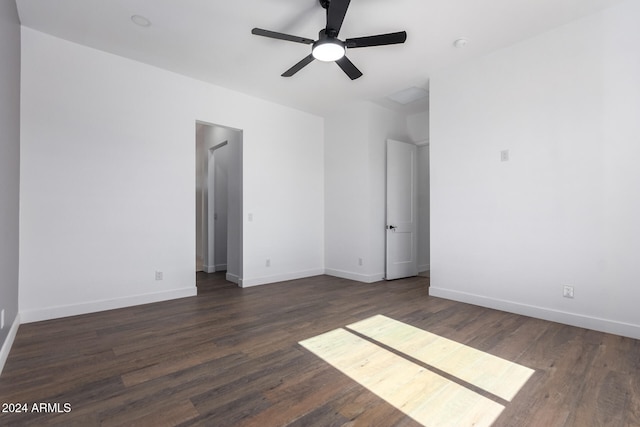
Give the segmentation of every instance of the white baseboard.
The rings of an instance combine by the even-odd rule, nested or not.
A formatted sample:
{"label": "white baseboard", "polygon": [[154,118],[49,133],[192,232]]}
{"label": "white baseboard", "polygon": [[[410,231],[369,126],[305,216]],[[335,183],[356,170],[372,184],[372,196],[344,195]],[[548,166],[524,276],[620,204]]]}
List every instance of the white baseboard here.
{"label": "white baseboard", "polygon": [[262,277],[246,279],[241,279],[238,284],[242,287],[248,287],[279,282],[298,279],[320,275],[324,274],[324,269],[315,269],[311,270],[287,273],[277,275]]}
{"label": "white baseboard", "polygon": [[10,329],[8,334],[0,350],[0,375],[2,372],[5,364],[8,358],[9,354],[17,333],[20,323],[20,313],[15,318]]}
{"label": "white baseboard", "polygon": [[63,306],[56,306],[33,310],[25,310],[20,312],[21,323],[28,323],[95,312],[126,307],[187,297],[194,296],[198,293],[195,286],[193,287],[171,290],[106,300],[101,300]]}
{"label": "white baseboard", "polygon": [[365,283],[372,283],[384,280],[385,275],[384,273],[380,273],[368,275],[357,273],[340,270],[334,269],[325,269],[324,273],[331,276],[357,281]]}
{"label": "white baseboard", "polygon": [[228,273],[227,271],[226,276],[226,280],[236,284],[240,285],[242,281],[240,277],[234,274]]}
{"label": "white baseboard", "polygon": [[216,264],[218,265],[211,266],[207,265],[203,265],[202,270],[203,272],[207,273],[211,273],[228,270],[227,269],[227,264]]}
{"label": "white baseboard", "polygon": [[585,315],[525,304],[457,291],[430,286],[429,296],[438,297],[522,315],[565,324],[578,327],[624,336],[636,339],[640,339],[640,325],[631,324],[608,319],[604,319]]}
{"label": "white baseboard", "polygon": [[430,264],[423,264],[418,266],[418,270],[420,273],[430,271]]}

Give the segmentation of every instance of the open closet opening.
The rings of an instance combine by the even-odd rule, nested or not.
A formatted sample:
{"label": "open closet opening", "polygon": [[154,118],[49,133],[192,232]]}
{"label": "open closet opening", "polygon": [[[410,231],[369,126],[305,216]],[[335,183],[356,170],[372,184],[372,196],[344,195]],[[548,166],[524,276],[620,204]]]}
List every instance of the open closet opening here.
{"label": "open closet opening", "polygon": [[239,284],[242,277],[242,130],[198,121],[196,125],[196,237],[196,255],[195,264],[196,272],[212,273],[225,272],[226,280]]}

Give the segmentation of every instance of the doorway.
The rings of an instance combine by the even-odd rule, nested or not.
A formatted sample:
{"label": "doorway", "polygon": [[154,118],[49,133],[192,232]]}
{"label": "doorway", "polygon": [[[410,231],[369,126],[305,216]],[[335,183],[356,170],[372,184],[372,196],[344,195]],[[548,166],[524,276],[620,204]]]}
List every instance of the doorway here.
{"label": "doorway", "polygon": [[240,283],[242,275],[242,131],[224,126],[201,122],[196,122],[196,255],[195,264],[196,272],[201,271],[205,273],[225,272],[226,279],[235,283]]}
{"label": "doorway", "polygon": [[418,275],[430,277],[430,200],[429,145],[427,140],[416,143],[406,143],[387,140],[387,185],[386,196],[387,210],[385,276],[387,280]]}
{"label": "doorway", "polygon": [[418,275],[418,262],[417,258],[418,250],[417,186],[418,182],[417,161],[417,148],[415,144],[397,141],[389,139],[387,143],[386,192],[386,255],[385,280],[391,280]]}

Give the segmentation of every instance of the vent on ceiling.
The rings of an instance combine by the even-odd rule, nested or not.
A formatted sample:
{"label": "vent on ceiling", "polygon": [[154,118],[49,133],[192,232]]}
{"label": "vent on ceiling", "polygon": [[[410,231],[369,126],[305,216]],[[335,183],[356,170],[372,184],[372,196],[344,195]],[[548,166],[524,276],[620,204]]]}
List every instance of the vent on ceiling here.
{"label": "vent on ceiling", "polygon": [[389,95],[387,98],[399,104],[406,105],[416,101],[424,98],[428,96],[428,91],[422,88],[415,87],[411,87]]}

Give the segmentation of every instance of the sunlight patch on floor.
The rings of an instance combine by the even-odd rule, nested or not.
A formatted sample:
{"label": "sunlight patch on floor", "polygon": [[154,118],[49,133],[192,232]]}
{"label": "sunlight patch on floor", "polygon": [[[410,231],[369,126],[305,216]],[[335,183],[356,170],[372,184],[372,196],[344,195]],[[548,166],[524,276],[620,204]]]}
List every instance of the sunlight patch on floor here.
{"label": "sunlight patch on floor", "polygon": [[[426,426],[491,426],[503,410],[505,401],[510,401],[533,374],[534,370],[381,315],[377,315],[362,321],[301,341],[301,345],[418,422]],[[495,398],[488,398],[472,390],[483,389]],[[403,356],[385,348],[381,344],[407,356]],[[451,377],[446,378],[434,371],[445,373]],[[413,362],[409,358],[421,362],[425,367]]]}
{"label": "sunlight patch on floor", "polygon": [[470,347],[381,315],[377,315],[347,326],[348,328],[431,366],[443,371],[505,400],[510,401],[535,371],[531,369]]}
{"label": "sunlight patch on floor", "polygon": [[300,342],[301,345],[418,422],[426,426],[490,426],[505,408],[499,404],[402,357],[343,329],[337,329]]}

